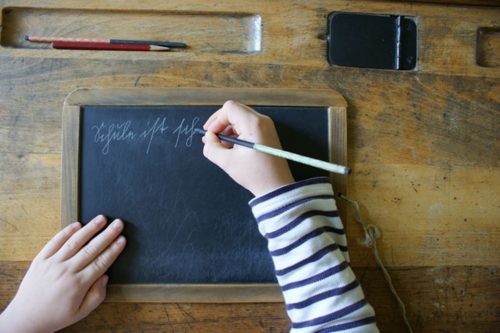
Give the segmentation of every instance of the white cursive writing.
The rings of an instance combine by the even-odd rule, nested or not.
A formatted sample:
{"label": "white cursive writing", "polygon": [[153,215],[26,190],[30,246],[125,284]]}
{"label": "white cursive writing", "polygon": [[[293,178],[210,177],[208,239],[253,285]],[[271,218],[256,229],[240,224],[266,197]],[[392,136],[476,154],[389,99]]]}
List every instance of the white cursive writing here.
{"label": "white cursive writing", "polygon": [[186,137],[185,146],[189,148],[192,144],[192,139],[195,133],[194,130],[196,125],[199,121],[199,117],[194,117],[191,123],[192,124],[185,124],[186,121],[184,117],[181,122],[177,128],[175,129],[173,133],[177,135],[175,145],[176,149],[181,135],[185,135]]}
{"label": "white cursive writing", "polygon": [[152,126],[149,126],[150,122],[148,120],[147,127],[140,135],[141,137],[145,138],[145,139],[149,137],[149,140],[148,145],[146,150],[146,154],[149,154],[151,143],[156,133],[159,132],[162,134],[166,131],[168,130],[168,126],[166,124],[166,119],[164,116],[160,122],[160,118],[157,118]]}
{"label": "white cursive writing", "polygon": [[91,129],[96,131],[94,138],[94,142],[104,144],[101,151],[105,155],[109,153],[110,145],[113,141],[120,141],[133,140],[136,138],[136,134],[130,129],[131,121],[127,121],[117,124],[111,124],[107,127],[103,122],[99,126],[93,125]]}
{"label": "white cursive writing", "polygon": [[184,142],[184,147],[191,147],[193,138],[195,134],[194,130],[199,121],[199,117],[195,117],[190,120],[182,119],[177,127],[173,131],[169,130],[170,128],[167,123],[167,117],[158,117],[152,120],[148,120],[145,127],[137,129],[137,124],[130,120],[118,123],[107,123],[103,122],[98,125],[94,125],[90,128],[94,133],[93,142],[101,146],[101,154],[106,155],[109,153],[113,143],[122,142],[131,143],[135,141],[142,141],[146,144],[145,153],[149,154],[153,141],[157,136],[174,135],[175,137],[174,148],[178,148],[180,142]]}

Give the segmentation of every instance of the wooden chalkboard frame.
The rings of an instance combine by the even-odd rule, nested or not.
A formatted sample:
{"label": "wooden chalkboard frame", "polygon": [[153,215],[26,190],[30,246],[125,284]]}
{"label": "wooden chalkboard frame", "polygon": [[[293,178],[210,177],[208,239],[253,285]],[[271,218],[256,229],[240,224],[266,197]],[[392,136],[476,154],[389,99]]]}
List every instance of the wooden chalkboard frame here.
{"label": "wooden chalkboard frame", "polygon": [[[347,166],[347,102],[338,92],[331,90],[240,88],[137,88],[115,89],[91,89],[81,88],[70,93],[64,101],[62,123],[62,158],[61,223],[63,227],[78,219],[79,191],[80,122],[82,107],[88,105],[98,106],[127,105],[135,106],[184,105],[194,106],[199,105],[222,105],[226,100],[233,99],[248,105],[277,106],[294,106],[327,107],[328,113],[329,161]],[[107,301],[118,302],[172,302],[205,303],[282,302],[282,294],[277,284],[111,284],[108,289]],[[346,176],[331,174],[332,185],[336,194],[347,192]],[[338,199],[340,216],[346,221],[346,209]]]}

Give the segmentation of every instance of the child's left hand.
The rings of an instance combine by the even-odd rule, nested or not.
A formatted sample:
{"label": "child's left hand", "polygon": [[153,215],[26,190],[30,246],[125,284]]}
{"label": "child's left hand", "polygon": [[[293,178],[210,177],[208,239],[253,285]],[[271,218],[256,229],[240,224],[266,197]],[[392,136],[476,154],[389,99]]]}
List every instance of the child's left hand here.
{"label": "child's left hand", "polygon": [[119,235],[123,229],[123,224],[122,220],[116,220],[100,234],[93,238],[106,224],[106,217],[99,215],[83,227],[77,222],[66,227],[50,240],[35,258],[24,278],[15,297],[6,309],[0,316],[0,332],[52,332],[70,325],[82,319],[102,303],[105,297],[108,278],[105,273],[125,247],[125,238]]}

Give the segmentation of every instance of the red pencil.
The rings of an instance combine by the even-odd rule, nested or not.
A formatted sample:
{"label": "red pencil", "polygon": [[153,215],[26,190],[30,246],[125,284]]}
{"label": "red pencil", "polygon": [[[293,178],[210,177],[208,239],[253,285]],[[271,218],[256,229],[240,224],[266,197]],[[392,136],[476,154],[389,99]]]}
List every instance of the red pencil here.
{"label": "red pencil", "polygon": [[167,51],[170,49],[167,47],[154,45],[134,44],[114,44],[95,42],[64,41],[52,41],[52,47],[56,49],[69,49],[92,50],[110,50],[133,51]]}

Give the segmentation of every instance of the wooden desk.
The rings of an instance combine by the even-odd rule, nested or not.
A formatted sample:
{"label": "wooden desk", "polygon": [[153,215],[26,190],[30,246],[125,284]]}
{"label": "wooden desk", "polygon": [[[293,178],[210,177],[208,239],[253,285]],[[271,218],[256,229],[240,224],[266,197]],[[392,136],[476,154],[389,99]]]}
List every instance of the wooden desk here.
{"label": "wooden desk", "polygon": [[[416,332],[493,332],[498,328],[500,280],[497,270],[500,262],[499,150],[500,71],[499,66],[500,7],[357,1],[218,1],[211,4],[200,0],[150,1],[133,2],[0,0],[0,6],[5,9],[2,16],[2,45],[0,50],[0,302],[2,310],[12,297],[31,259],[60,227],[61,110],[65,95],[79,87],[223,87],[328,88],[338,90],[349,102],[349,158],[353,173],[349,178],[349,195],[360,202],[365,220],[381,228],[380,251],[406,304],[410,319]],[[121,304],[105,303],[89,317],[65,331],[265,332],[288,331],[289,324],[282,304]],[[419,17],[419,65],[416,71],[402,72],[330,67],[326,61],[326,15],[336,10],[405,14]],[[113,37],[121,32],[131,37],[166,38],[183,41],[193,46],[190,50],[166,54],[150,53],[71,51],[35,48],[22,40],[23,34],[39,32],[82,36],[96,34]],[[370,250],[357,244],[362,235],[358,227],[349,219],[347,225],[352,262],[369,300],[375,307],[381,332],[403,332],[404,328],[397,306],[373,260]],[[478,28],[496,28],[482,37],[478,38]],[[475,61],[478,50],[482,52],[481,67]]]}

